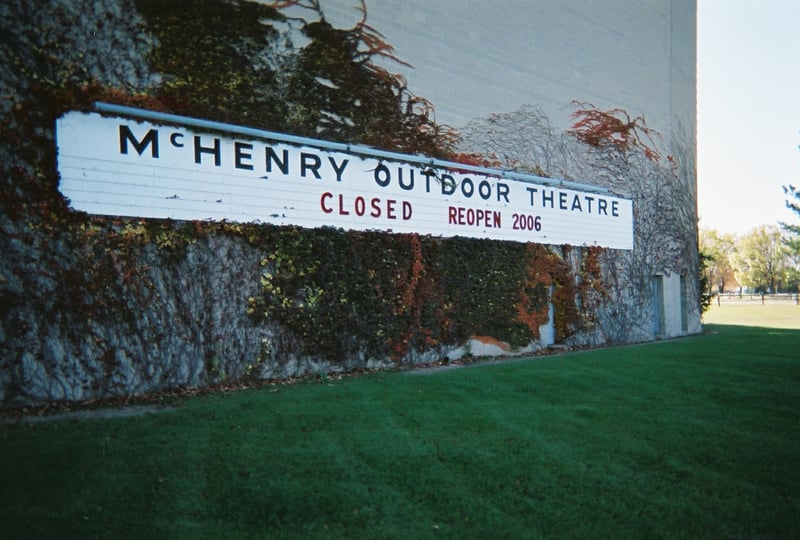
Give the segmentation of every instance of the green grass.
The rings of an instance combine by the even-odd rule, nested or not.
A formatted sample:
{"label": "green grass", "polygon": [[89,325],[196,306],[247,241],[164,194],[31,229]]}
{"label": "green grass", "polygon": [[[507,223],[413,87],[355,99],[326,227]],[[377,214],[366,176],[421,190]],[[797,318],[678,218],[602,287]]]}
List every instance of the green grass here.
{"label": "green grass", "polygon": [[800,329],[800,306],[793,301],[785,300],[778,302],[762,304],[759,300],[753,301],[724,301],[719,305],[713,303],[708,311],[704,316],[704,322],[712,324],[740,325],[777,328]]}
{"label": "green grass", "polygon": [[176,410],[138,417],[63,421],[0,426],[0,516],[4,538],[535,538],[539,537],[800,538],[800,330],[709,325],[704,336],[669,342],[449,370],[424,375],[398,372],[204,396],[186,400]]}

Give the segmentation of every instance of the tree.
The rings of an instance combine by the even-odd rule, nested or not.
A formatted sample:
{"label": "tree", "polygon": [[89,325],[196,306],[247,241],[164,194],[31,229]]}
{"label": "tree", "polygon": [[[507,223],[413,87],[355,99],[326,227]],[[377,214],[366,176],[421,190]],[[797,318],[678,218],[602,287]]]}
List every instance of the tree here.
{"label": "tree", "polygon": [[[780,222],[780,226],[788,235],[784,242],[793,254],[800,256],[800,224],[793,224]],[[792,185],[787,186],[783,186],[784,194],[788,197],[786,201],[786,206],[794,212],[800,217],[800,190]]]}
{"label": "tree", "polygon": [[730,259],[736,248],[735,235],[728,233],[721,233],[713,229],[701,229],[700,234],[700,248],[706,262],[704,274],[707,281],[707,293],[712,295],[712,290],[715,285],[719,293],[723,293],[727,284],[734,280],[734,270],[730,263]]}
{"label": "tree", "polygon": [[736,279],[743,287],[750,287],[763,292],[777,292],[778,288],[783,282],[787,259],[787,251],[782,239],[780,229],[775,226],[764,225],[754,229],[740,239],[738,251],[733,253],[731,257],[731,263],[735,270]]}
{"label": "tree", "polygon": [[[800,291],[800,224],[794,224],[779,222],[786,235],[784,239],[784,243],[788,251],[788,264],[786,270],[785,280],[787,287]],[[788,197],[785,205],[800,217],[800,190],[792,185],[787,186],[783,186],[784,194]]]}

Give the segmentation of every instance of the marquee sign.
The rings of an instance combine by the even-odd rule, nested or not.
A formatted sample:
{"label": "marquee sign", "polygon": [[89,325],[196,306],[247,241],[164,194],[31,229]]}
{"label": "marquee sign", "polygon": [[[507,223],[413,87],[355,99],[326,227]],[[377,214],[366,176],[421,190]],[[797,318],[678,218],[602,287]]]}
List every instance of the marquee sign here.
{"label": "marquee sign", "polygon": [[467,172],[452,163],[452,167],[426,165],[413,155],[406,161],[326,148],[309,138],[301,144],[272,139],[267,136],[220,131],[90,113],[69,112],[57,121],[58,166],[61,178],[60,189],[75,209],[93,214],[186,220],[222,220],[308,227],[334,226],[348,229],[419,233],[447,237],[458,236],[550,244],[595,245],[619,249],[633,249],[632,201],[613,196],[510,179],[501,171]]}

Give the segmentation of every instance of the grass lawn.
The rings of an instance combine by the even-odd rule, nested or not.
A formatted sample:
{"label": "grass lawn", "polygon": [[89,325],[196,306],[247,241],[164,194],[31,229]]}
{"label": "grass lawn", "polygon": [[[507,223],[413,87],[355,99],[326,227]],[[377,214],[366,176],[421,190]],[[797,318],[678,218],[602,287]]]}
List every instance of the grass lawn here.
{"label": "grass lawn", "polygon": [[540,537],[799,538],[800,529],[800,330],[709,324],[703,337],[426,373],[393,372],[202,396],[181,401],[174,410],[136,417],[0,425],[0,520],[4,538],[535,538]]}
{"label": "grass lawn", "polygon": [[719,306],[714,302],[704,316],[704,322],[713,324],[742,325],[777,328],[800,329],[800,306],[793,301],[785,300],[778,302],[763,304],[757,300],[755,301],[723,301]]}

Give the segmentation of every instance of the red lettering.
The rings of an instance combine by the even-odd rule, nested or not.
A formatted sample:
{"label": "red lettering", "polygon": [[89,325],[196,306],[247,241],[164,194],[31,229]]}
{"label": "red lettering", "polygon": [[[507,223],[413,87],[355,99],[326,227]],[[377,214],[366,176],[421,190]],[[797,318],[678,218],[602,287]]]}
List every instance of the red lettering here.
{"label": "red lettering", "polygon": [[402,204],[402,217],[404,221],[411,219],[413,211],[413,209],[411,203],[407,201],[403,201]]}
{"label": "red lettering", "polygon": [[[368,199],[360,195],[351,198],[344,194],[335,195],[330,192],[325,192],[320,197],[320,209],[326,214],[332,214],[335,210],[339,216],[347,216],[354,214],[359,217],[383,218],[395,220],[400,219],[407,221],[413,218],[413,205],[409,201],[394,199],[383,199],[376,197]],[[337,207],[333,207],[333,198],[337,198]]]}
{"label": "red lettering", "polygon": [[332,193],[328,192],[324,192],[326,193],[323,193],[320,199],[320,206],[322,210],[324,213],[328,214],[333,212],[333,210],[327,207],[326,204],[326,200],[331,198],[333,197]]}
{"label": "red lettering", "polygon": [[489,210],[450,206],[448,209],[448,223],[456,225],[478,226],[488,228],[501,228],[502,224],[502,212]]}
{"label": "red lettering", "polygon": [[338,198],[339,206],[339,215],[349,215],[350,213],[349,211],[345,210],[344,209],[344,198],[342,194],[339,194]]}

